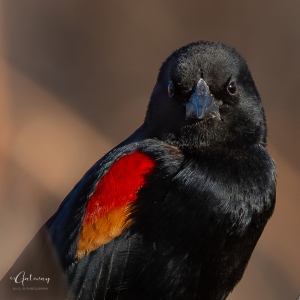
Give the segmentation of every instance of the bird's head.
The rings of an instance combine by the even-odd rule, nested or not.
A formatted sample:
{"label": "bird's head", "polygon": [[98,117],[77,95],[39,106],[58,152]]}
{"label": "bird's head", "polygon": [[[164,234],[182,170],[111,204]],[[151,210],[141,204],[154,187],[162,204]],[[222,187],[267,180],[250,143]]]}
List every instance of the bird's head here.
{"label": "bird's head", "polygon": [[201,41],[183,47],[171,54],[162,65],[151,98],[148,108],[144,125],[151,135],[182,148],[187,147],[194,149],[230,147],[247,147],[256,143],[265,144],[266,134],[265,116],[257,89],[245,60],[235,49],[220,43]]}

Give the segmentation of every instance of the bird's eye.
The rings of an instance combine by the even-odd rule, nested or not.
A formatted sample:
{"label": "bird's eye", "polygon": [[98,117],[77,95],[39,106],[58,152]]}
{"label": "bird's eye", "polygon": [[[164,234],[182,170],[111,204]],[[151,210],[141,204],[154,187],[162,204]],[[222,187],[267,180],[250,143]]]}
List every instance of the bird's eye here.
{"label": "bird's eye", "polygon": [[234,95],[236,94],[237,86],[236,82],[235,81],[231,81],[227,87],[227,91],[228,91],[230,95]]}
{"label": "bird's eye", "polygon": [[168,93],[169,97],[172,97],[174,94],[174,86],[172,81],[169,81],[168,86]]}

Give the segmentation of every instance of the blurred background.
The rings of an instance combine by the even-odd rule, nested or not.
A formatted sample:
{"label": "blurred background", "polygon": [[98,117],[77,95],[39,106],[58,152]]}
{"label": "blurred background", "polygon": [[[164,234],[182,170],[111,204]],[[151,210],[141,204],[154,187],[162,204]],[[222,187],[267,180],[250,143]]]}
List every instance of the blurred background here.
{"label": "blurred background", "polygon": [[277,163],[278,171],[278,192],[276,209],[259,242],[242,281],[227,299],[234,300],[250,300],[259,299],[270,300],[295,299],[300,293],[300,203],[299,199],[300,189],[300,100],[300,1],[246,1],[232,0],[182,1],[176,0],[139,2],[131,0],[122,1],[64,0],[0,0],[0,239],[0,279],[2,277],[42,225],[55,211],[66,195],[92,164],[131,133],[142,123],[149,98],[161,63],[173,50],[190,42],[204,39],[223,42],[237,48],[246,58],[264,103],[268,124],[268,148]]}

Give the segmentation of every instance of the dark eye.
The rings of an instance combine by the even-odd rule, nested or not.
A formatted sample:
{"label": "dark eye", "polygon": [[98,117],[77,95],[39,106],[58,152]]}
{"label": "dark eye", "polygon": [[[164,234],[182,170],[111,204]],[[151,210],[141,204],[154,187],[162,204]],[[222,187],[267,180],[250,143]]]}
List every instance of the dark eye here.
{"label": "dark eye", "polygon": [[230,93],[228,94],[235,95],[237,89],[237,85],[235,81],[231,81],[228,86],[227,89],[227,91]]}
{"label": "dark eye", "polygon": [[172,81],[169,81],[168,86],[168,93],[169,97],[172,97],[174,94],[174,86]]}

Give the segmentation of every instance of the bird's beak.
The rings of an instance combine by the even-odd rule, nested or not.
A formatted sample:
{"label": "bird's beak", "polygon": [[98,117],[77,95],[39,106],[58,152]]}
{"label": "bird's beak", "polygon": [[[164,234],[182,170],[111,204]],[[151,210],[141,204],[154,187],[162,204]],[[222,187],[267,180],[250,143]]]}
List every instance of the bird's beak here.
{"label": "bird's beak", "polygon": [[203,119],[214,118],[220,119],[219,106],[215,101],[213,96],[210,92],[209,88],[205,81],[201,78],[198,82],[195,88],[194,92],[186,105],[186,118],[191,118],[201,120]]}

